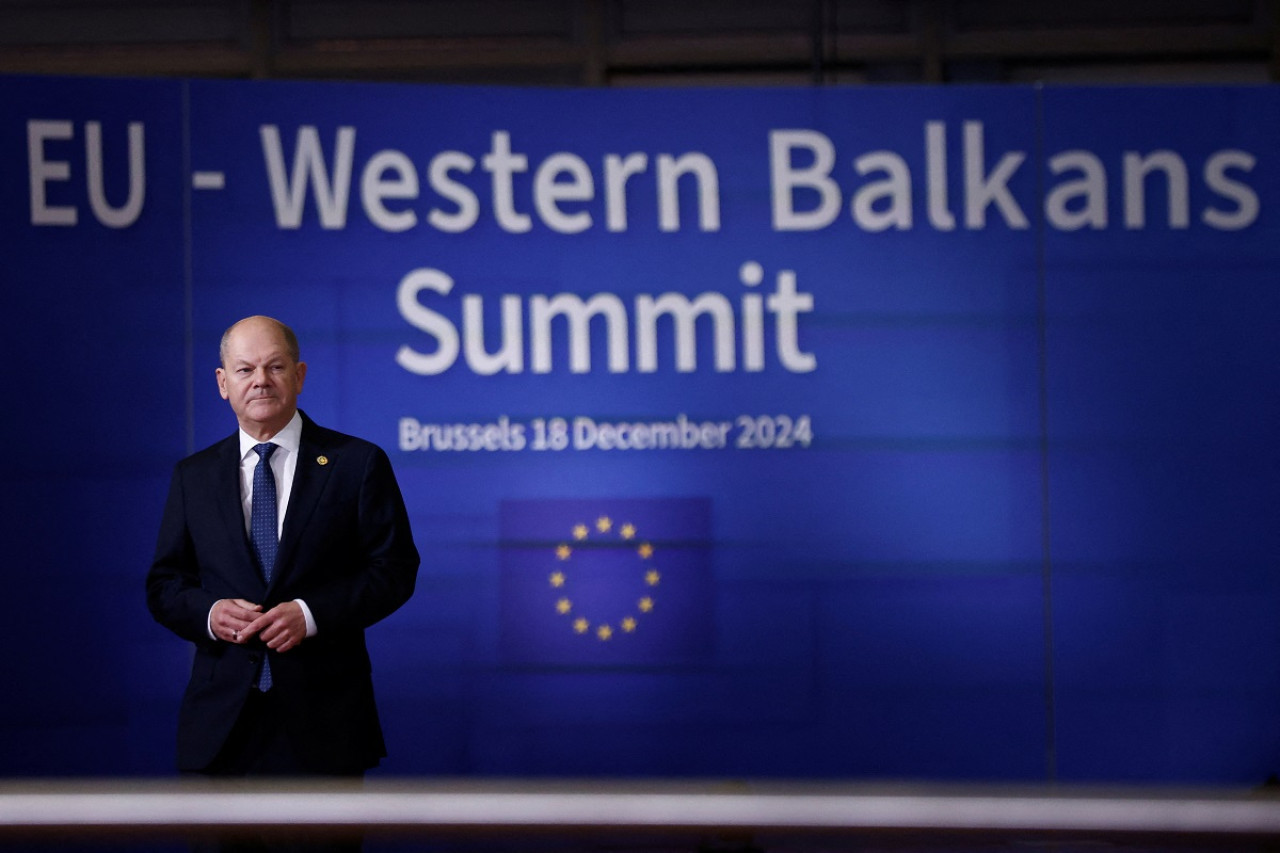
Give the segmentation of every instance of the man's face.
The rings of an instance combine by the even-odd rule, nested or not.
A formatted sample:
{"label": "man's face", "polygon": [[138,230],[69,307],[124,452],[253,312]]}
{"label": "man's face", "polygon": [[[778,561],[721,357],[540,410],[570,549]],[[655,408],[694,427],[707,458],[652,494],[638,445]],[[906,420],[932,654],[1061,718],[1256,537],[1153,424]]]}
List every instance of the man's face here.
{"label": "man's face", "polygon": [[253,319],[242,322],[232,329],[227,341],[225,362],[216,372],[220,395],[229,402],[242,430],[260,440],[266,440],[281,430],[293,416],[306,374],[306,363],[292,361],[283,336],[276,325],[267,321]]}

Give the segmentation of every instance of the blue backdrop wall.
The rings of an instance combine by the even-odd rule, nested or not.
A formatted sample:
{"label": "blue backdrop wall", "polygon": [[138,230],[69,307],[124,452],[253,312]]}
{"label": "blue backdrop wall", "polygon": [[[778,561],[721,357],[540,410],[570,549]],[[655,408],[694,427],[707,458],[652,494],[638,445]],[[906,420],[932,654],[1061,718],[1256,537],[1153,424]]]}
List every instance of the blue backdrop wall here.
{"label": "blue backdrop wall", "polygon": [[949,88],[579,91],[286,83],[0,78],[0,282],[8,305],[3,542],[6,587],[0,775],[166,774],[190,650],[149,620],[141,588],[172,463],[235,428],[212,379],[221,330],[245,314],[269,313],[296,327],[310,368],[302,405],[317,421],[378,441],[393,457],[425,561],[415,599],[369,633],[394,774],[812,777],[1027,781],[1256,783],[1280,766],[1277,389],[1280,93],[1272,88],[1129,89]]}

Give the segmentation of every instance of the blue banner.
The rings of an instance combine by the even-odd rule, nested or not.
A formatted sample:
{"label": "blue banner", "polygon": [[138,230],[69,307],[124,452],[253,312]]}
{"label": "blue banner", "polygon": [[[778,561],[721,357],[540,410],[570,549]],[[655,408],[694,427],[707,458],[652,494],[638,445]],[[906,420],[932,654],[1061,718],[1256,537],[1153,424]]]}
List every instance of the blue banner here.
{"label": "blue banner", "polygon": [[[1280,768],[1277,533],[1280,497],[1277,297],[1280,98],[1271,88],[969,88],[546,90],[342,84],[0,78],[0,222],[7,261],[0,274],[14,320],[4,345],[17,412],[2,428],[14,456],[5,485],[31,503],[3,521],[4,541],[39,569],[6,573],[26,607],[2,629],[15,640],[70,612],[70,636],[5,665],[7,680],[48,687],[0,710],[0,736],[13,746],[61,720],[66,753],[2,761],[1,773],[162,772],[186,661],[181,644],[148,621],[140,593],[170,466],[235,428],[213,381],[221,332],[241,316],[268,313],[295,327],[309,368],[301,405],[317,422],[373,440],[390,452],[425,560],[418,595],[370,634],[393,772],[415,774],[755,775],[1019,780],[1253,782]],[[95,714],[67,711],[86,689],[100,697]]]}

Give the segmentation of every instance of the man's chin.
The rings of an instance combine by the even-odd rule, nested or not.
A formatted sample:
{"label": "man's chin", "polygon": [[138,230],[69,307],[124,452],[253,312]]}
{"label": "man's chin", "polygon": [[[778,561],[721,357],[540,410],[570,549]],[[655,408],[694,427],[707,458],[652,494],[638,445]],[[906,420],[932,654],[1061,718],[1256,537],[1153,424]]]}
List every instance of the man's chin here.
{"label": "man's chin", "polygon": [[246,432],[258,432],[266,430],[274,433],[287,424],[292,417],[292,411],[287,410],[276,402],[274,405],[252,405],[246,406],[240,417],[242,425],[255,427],[252,429],[246,429]]}
{"label": "man's chin", "polygon": [[278,400],[271,399],[263,399],[249,402],[244,408],[244,413],[247,418],[257,421],[267,421],[279,417],[283,410]]}

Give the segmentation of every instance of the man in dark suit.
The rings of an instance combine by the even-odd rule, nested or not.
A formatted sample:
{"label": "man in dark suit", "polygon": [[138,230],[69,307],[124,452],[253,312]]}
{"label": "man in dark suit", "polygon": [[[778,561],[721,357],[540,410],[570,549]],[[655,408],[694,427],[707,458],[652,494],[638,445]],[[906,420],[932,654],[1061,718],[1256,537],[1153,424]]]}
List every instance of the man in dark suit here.
{"label": "man in dark suit", "polygon": [[318,426],[296,408],[306,373],[293,331],[274,319],[251,316],[229,328],[222,340],[217,387],[236,415],[239,432],[177,463],[147,581],[147,604],[157,621],[196,646],[191,677],[180,708],[177,757],[179,769],[213,776],[360,775],[386,755],[375,704],[364,630],[400,607],[413,592],[419,561],[403,500],[386,454],[372,443]]}

